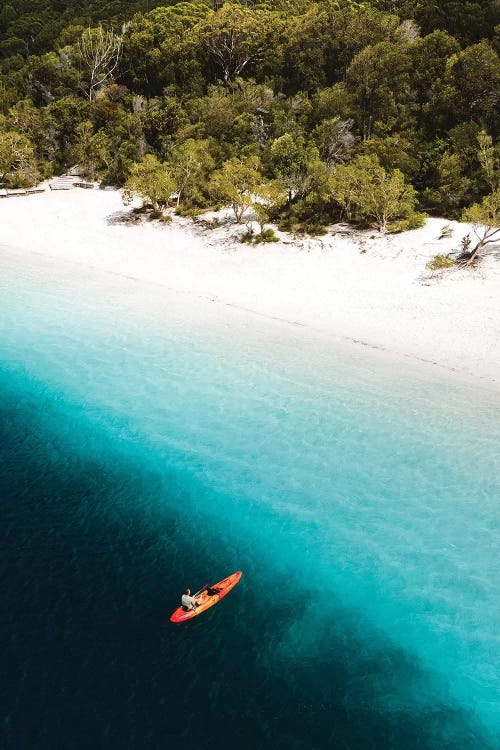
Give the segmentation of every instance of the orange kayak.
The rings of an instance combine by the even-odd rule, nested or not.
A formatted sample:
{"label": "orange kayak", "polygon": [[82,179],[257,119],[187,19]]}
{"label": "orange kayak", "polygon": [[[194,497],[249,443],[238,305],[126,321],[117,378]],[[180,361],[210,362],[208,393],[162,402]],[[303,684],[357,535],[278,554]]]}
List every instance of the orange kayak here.
{"label": "orange kayak", "polygon": [[[230,592],[236,585],[239,581],[242,575],[242,571],[238,571],[215,584],[204,589],[196,598],[198,605],[196,609],[185,611],[182,606],[177,608],[171,616],[170,620],[175,623],[183,622],[193,618],[216,604]],[[218,591],[212,594],[216,588]]]}

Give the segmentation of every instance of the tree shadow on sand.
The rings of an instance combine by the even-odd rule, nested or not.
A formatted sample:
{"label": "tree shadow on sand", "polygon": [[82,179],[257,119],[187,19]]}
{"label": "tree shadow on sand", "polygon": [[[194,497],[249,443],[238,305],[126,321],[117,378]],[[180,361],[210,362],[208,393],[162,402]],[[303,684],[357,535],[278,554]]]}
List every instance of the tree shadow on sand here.
{"label": "tree shadow on sand", "polygon": [[117,211],[107,216],[106,221],[107,225],[113,226],[117,225],[124,226],[134,226],[142,223],[143,219],[143,215],[142,211],[138,211],[135,209],[129,210]]}

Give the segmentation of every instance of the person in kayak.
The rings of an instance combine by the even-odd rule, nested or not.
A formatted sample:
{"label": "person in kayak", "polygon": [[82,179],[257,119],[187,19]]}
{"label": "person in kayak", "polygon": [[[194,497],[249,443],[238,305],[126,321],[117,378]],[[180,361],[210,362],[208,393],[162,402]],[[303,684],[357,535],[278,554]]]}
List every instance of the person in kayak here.
{"label": "person in kayak", "polygon": [[197,608],[198,604],[195,599],[195,598],[190,595],[191,593],[189,587],[184,593],[181,598],[181,605],[185,611],[195,610]]}

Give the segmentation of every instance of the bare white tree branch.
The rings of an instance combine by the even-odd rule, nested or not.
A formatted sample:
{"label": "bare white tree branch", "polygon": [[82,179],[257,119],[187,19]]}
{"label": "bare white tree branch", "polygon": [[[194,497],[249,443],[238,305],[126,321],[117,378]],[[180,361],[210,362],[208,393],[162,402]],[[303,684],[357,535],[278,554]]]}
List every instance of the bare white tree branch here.
{"label": "bare white tree branch", "polygon": [[89,78],[89,84],[86,93],[91,102],[94,97],[95,93],[114,77],[113,75],[119,64],[122,50],[122,37],[117,35],[111,30],[106,30],[101,26],[94,28],[89,28],[83,33],[78,45],[82,60],[88,70]]}

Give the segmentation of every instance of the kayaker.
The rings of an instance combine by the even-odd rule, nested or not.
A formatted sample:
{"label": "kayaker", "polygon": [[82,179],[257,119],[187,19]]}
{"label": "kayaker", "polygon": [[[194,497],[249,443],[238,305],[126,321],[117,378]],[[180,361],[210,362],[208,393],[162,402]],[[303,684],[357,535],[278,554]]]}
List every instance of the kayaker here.
{"label": "kayaker", "polygon": [[194,597],[190,595],[191,593],[189,587],[184,593],[181,598],[181,605],[185,611],[195,610],[198,605]]}

